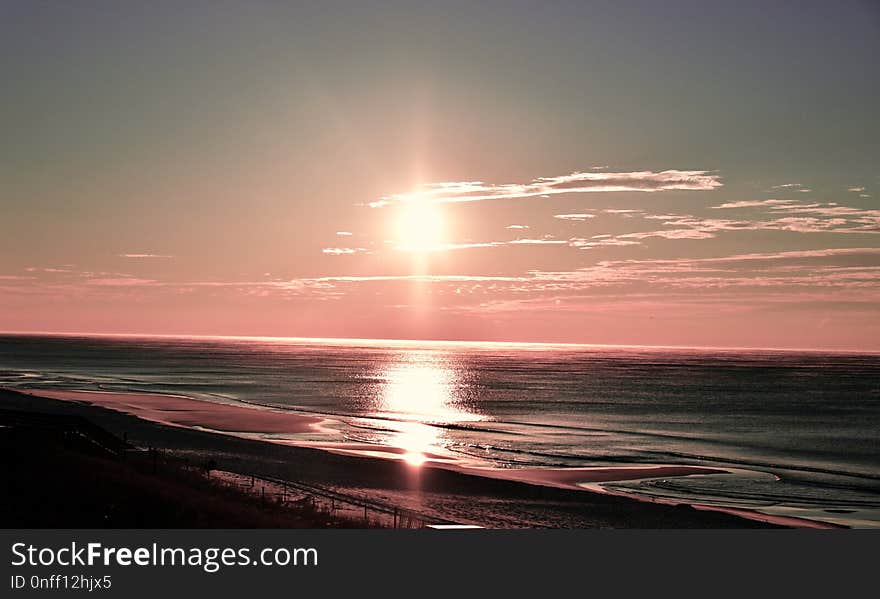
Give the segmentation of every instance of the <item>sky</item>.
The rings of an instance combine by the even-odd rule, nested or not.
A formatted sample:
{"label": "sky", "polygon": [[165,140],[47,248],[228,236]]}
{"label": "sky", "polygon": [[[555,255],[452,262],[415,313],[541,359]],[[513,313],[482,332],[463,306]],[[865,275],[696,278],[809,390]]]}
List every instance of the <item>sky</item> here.
{"label": "sky", "polygon": [[880,3],[867,1],[373,2],[58,2],[5,0],[0,12],[0,330],[15,331],[480,340],[731,347],[774,347],[880,350]]}

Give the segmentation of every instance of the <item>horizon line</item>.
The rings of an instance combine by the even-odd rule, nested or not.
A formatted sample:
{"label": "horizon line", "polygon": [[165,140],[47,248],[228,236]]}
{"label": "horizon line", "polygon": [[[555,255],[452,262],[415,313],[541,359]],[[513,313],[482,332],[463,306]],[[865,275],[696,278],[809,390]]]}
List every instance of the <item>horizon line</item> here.
{"label": "horizon line", "polygon": [[506,341],[439,339],[367,338],[282,336],[260,335],[218,335],[175,333],[114,333],[47,331],[22,331],[0,330],[0,336],[20,335],[25,336],[86,337],[104,337],[225,340],[239,340],[289,342],[293,341],[350,343],[354,342],[367,343],[413,343],[471,345],[514,346],[555,346],[610,349],[617,348],[650,349],[711,350],[730,351],[738,350],[759,351],[848,353],[865,354],[880,354],[880,349],[825,348],[727,346],[616,344],[538,341]]}

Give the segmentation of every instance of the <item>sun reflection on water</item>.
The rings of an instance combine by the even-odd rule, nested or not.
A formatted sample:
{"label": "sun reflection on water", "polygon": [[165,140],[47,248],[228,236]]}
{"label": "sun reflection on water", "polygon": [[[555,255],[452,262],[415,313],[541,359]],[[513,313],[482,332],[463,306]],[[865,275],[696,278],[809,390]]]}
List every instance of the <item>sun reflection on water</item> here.
{"label": "sun reflection on water", "polygon": [[431,455],[443,452],[445,434],[441,425],[480,420],[480,415],[468,411],[462,407],[461,384],[457,371],[440,355],[430,352],[406,352],[400,354],[386,366],[381,375],[382,382],[379,394],[379,410],[393,419],[389,427],[393,430],[386,442],[405,451],[403,458],[407,463],[416,466],[420,465]]}

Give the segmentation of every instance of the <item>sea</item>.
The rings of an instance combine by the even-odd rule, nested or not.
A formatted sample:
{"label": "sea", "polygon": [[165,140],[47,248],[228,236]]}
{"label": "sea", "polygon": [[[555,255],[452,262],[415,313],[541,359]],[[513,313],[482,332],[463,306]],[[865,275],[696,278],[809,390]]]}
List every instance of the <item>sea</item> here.
{"label": "sea", "polygon": [[499,468],[557,468],[659,464],[685,464],[723,468],[729,473],[608,483],[598,489],[647,499],[746,509],[855,527],[880,527],[880,354],[782,350],[628,347],[538,344],[261,338],[26,335],[0,335],[0,387],[23,389],[56,389],[173,394],[222,403],[245,404],[324,416],[329,425],[314,433],[295,435],[249,434],[267,440],[329,441],[392,446],[472,465]]}

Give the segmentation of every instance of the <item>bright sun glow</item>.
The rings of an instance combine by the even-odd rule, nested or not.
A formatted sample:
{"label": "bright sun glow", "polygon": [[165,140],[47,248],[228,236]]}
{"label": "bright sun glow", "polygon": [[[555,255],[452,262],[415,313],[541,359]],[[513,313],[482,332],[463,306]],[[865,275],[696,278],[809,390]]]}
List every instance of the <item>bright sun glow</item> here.
{"label": "bright sun glow", "polygon": [[437,204],[416,196],[400,205],[397,210],[395,225],[395,238],[398,244],[398,248],[407,251],[420,252],[436,250],[444,244],[445,225],[442,213]]}
{"label": "bright sun glow", "polygon": [[413,466],[420,466],[426,461],[426,457],[422,453],[418,452],[411,452],[404,454],[403,458],[405,462]]}
{"label": "bright sun glow", "polygon": [[394,431],[389,436],[388,443],[403,450],[402,459],[410,465],[420,466],[429,458],[425,455],[442,452],[444,443],[442,429],[431,423],[451,423],[481,419],[479,415],[470,413],[457,407],[455,399],[456,372],[431,353],[403,352],[381,373],[385,380],[381,392],[382,410],[394,414],[396,418],[385,425]]}

